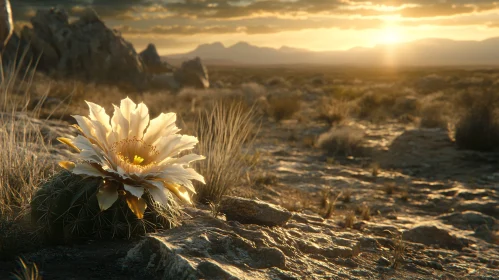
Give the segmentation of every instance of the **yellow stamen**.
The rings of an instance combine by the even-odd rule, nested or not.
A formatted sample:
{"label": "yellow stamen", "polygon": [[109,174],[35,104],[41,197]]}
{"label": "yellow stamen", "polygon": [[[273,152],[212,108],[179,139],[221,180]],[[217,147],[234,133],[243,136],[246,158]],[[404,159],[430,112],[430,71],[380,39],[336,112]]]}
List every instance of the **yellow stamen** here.
{"label": "yellow stamen", "polygon": [[140,165],[144,160],[144,158],[140,157],[137,155],[135,155],[133,160],[133,164],[138,165]]}

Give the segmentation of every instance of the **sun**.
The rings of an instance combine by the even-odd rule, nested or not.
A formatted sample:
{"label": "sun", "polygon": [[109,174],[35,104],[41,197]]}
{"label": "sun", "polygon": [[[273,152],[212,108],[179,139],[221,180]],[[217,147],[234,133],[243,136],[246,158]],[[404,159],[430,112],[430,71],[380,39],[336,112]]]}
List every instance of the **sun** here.
{"label": "sun", "polygon": [[382,30],[381,35],[381,42],[385,44],[395,44],[400,42],[401,41],[400,34],[398,30],[394,28],[389,27]]}

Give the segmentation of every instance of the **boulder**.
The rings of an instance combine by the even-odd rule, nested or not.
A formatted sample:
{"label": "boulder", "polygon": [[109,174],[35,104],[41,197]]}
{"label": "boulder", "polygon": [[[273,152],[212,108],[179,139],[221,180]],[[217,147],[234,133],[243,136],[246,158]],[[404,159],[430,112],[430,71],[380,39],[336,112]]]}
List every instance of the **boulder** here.
{"label": "boulder", "polygon": [[31,42],[31,49],[36,57],[40,57],[38,65],[38,70],[59,76],[109,83],[120,85],[126,84],[142,89],[146,84],[147,78],[142,60],[129,42],[125,41],[119,33],[108,28],[101,20],[93,9],[86,9],[75,22],[69,23],[66,10],[53,8],[48,10],[39,10],[31,20],[33,28],[25,27],[21,34],[24,41]]}
{"label": "boulder", "polygon": [[165,62],[161,60],[161,58],[158,53],[155,45],[151,43],[151,44],[148,45],[146,49],[141,52],[139,54],[147,70],[147,72],[152,73],[158,73],[171,72],[173,71],[173,67]]}
{"label": "boulder", "polygon": [[184,61],[181,66],[174,74],[175,80],[185,87],[206,88],[210,86],[207,68],[203,64],[200,58],[196,57],[195,59]]}
{"label": "boulder", "polygon": [[450,234],[447,230],[433,226],[426,225],[422,225],[403,232],[403,240],[412,242],[419,243],[430,246],[430,245],[453,250],[460,250],[467,246],[466,241],[458,238],[455,236]]}
{"label": "boulder", "polygon": [[153,88],[164,89],[178,90],[180,88],[180,84],[175,80],[173,73],[161,73],[159,74],[153,74],[151,78],[150,84]]}
{"label": "boulder", "polygon": [[280,206],[261,201],[248,199],[237,197],[228,197],[221,200],[220,211],[225,214],[228,220],[233,220],[244,223],[272,226],[281,226],[285,225],[292,215],[288,210]]}

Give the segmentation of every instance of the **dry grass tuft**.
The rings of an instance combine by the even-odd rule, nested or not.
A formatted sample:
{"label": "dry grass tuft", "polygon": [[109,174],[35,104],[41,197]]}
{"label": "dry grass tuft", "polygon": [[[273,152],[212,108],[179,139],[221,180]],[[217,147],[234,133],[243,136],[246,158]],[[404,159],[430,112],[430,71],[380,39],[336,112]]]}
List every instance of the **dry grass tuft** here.
{"label": "dry grass tuft", "polygon": [[18,270],[14,273],[13,274],[13,279],[20,280],[42,280],[42,278],[39,272],[37,265],[34,263],[29,263],[20,258],[18,262],[19,266]]}
{"label": "dry grass tuft", "polygon": [[364,134],[362,130],[356,128],[345,126],[338,127],[334,127],[329,131],[325,133],[320,135],[317,141],[318,146],[326,151],[330,154],[334,156],[359,156],[363,155],[365,151],[362,145]]}
{"label": "dry grass tuft", "polygon": [[345,215],[344,226],[346,228],[353,228],[354,223],[355,225],[355,220],[356,218],[354,212],[350,211]]}
{"label": "dry grass tuft", "polygon": [[35,124],[31,119],[38,116],[40,106],[35,106],[34,111],[29,111],[28,106],[31,102],[29,93],[33,77],[33,72],[29,70],[22,72],[18,69],[9,68],[4,72],[1,68],[2,80],[0,87],[0,211],[0,216],[5,219],[14,219],[29,202],[39,183],[52,173],[54,166],[50,162],[49,144],[45,144],[40,124]]}
{"label": "dry grass tuft", "polygon": [[227,192],[238,183],[251,166],[243,159],[247,158],[248,151],[242,148],[242,144],[251,144],[256,134],[257,126],[254,121],[254,114],[253,110],[247,110],[244,104],[237,102],[215,102],[212,108],[207,108],[204,112],[200,113],[195,128],[199,142],[196,153],[206,156],[206,159],[196,163],[196,170],[205,177],[206,184],[196,184],[197,196],[197,200],[202,203],[218,203]]}
{"label": "dry grass tuft", "polygon": [[344,120],[348,118],[349,114],[349,103],[332,99],[325,98],[321,100],[319,108],[318,107],[319,114],[318,118],[323,121],[331,125],[340,124]]}
{"label": "dry grass tuft", "polygon": [[392,268],[397,269],[401,264],[402,263],[405,252],[405,245],[401,235],[397,237],[396,236],[394,243],[393,249],[392,264]]}
{"label": "dry grass tuft", "polygon": [[369,206],[364,202],[359,206],[358,207],[356,211],[361,217],[364,220],[368,221],[371,219],[371,215]]}
{"label": "dry grass tuft", "polygon": [[341,193],[332,198],[331,188],[329,188],[322,191],[322,201],[323,213],[322,217],[325,219],[330,219],[333,215],[336,203],[336,202],[341,195]]}
{"label": "dry grass tuft", "polygon": [[351,202],[352,191],[348,189],[344,191],[343,191],[341,195],[341,201],[345,203],[347,203]]}
{"label": "dry grass tuft", "polygon": [[301,106],[301,100],[298,94],[276,94],[274,95],[270,95],[268,99],[268,104],[269,106],[268,111],[269,115],[273,117],[277,121],[285,120],[290,119],[300,110]]}
{"label": "dry grass tuft", "polygon": [[378,177],[379,173],[380,167],[379,163],[375,162],[370,165],[371,171],[371,173],[374,178]]}
{"label": "dry grass tuft", "polygon": [[387,182],[383,185],[383,189],[384,191],[387,195],[391,195],[394,194],[397,189],[398,189],[396,183],[394,182]]}

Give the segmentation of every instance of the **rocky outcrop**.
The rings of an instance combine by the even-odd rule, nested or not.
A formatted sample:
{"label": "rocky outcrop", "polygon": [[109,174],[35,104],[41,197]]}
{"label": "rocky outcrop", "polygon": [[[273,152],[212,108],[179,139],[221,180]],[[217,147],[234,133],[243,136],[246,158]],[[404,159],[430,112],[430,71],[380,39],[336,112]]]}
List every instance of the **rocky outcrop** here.
{"label": "rocky outcrop", "polygon": [[[178,70],[161,59],[154,44],[149,44],[145,50],[138,54],[130,43],[125,40],[118,31],[112,30],[106,26],[93,9],[88,9],[81,13],[79,19],[69,24],[69,14],[63,9],[54,8],[46,10],[39,10],[31,20],[32,28],[25,26],[19,34],[13,34],[5,48],[3,55],[4,65],[12,65],[13,61],[18,65],[23,62],[22,66],[36,65],[36,69],[56,77],[75,78],[100,83],[106,83],[121,86],[131,86],[139,90],[149,86],[156,88],[176,90],[182,87],[209,88],[208,71],[199,58],[184,62]],[[9,25],[0,23],[0,46],[3,33],[8,33]],[[6,31],[2,31],[3,26]]]}
{"label": "rocky outcrop", "polygon": [[155,45],[151,43],[139,54],[145,66],[148,73],[156,74],[158,73],[173,72],[174,68],[172,66],[165,62],[161,60],[161,58],[158,53]]}
{"label": "rocky outcrop", "polygon": [[194,59],[183,62],[181,66],[174,74],[175,80],[184,86],[188,87],[203,88],[207,88],[210,86],[207,68],[203,64],[200,58],[198,56]]}
{"label": "rocky outcrop", "polygon": [[58,76],[77,78],[99,82],[118,84],[130,84],[138,88],[144,87],[146,83],[146,76],[141,58],[136,52],[131,44],[123,39],[120,34],[108,28],[100,19],[93,9],[87,9],[76,22],[69,23],[66,10],[53,8],[49,10],[39,10],[31,20],[33,28],[25,26],[21,33],[21,39],[29,43],[34,56],[39,58],[37,69]]}

